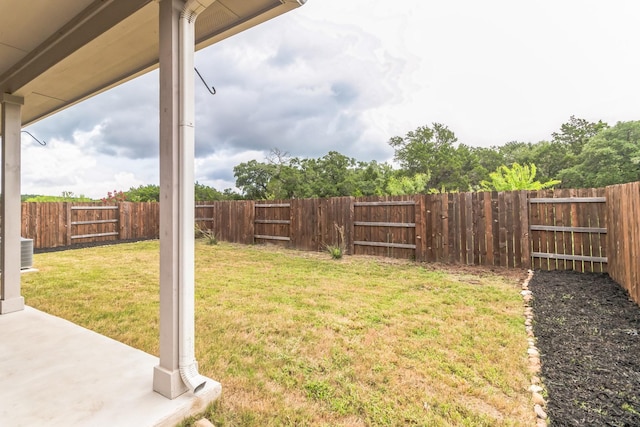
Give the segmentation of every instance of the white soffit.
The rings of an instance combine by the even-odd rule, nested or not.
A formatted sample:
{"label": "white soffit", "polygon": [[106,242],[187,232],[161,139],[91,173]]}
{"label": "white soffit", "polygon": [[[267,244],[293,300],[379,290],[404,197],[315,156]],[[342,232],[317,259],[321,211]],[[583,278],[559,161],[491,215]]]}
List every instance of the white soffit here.
{"label": "white soffit", "polygon": [[[0,92],[24,97],[25,103],[22,111],[23,125],[27,125],[101,92],[158,67],[158,16],[159,6],[157,0],[34,0],[27,1],[0,0]],[[201,49],[298,7],[305,2],[294,0],[217,0],[201,14],[196,22],[196,49]]]}

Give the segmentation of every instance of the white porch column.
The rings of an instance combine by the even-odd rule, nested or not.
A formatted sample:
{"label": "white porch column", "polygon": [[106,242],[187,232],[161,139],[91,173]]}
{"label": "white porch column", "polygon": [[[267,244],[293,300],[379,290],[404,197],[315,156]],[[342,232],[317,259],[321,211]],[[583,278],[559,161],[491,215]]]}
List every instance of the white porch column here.
{"label": "white porch column", "polygon": [[194,287],[195,283],[194,226],[195,207],[194,196],[194,168],[195,146],[194,121],[194,72],[193,63],[195,44],[195,21],[198,15],[216,0],[161,0],[160,5],[159,24],[160,44],[159,49],[160,71],[160,363],[154,370],[154,391],[172,399],[190,389],[195,393],[204,388],[208,380],[198,373],[195,351]]}
{"label": "white porch column", "polygon": [[0,235],[1,239],[0,274],[0,314],[6,314],[24,309],[24,299],[21,295],[20,286],[20,263],[21,195],[21,110],[24,102],[23,98],[4,93],[0,95],[2,128],[2,146],[1,155],[2,159],[0,199],[1,211]]}
{"label": "white porch column", "polygon": [[160,130],[160,266],[160,363],[154,370],[153,388],[157,392],[172,399],[187,391],[179,372],[179,346],[178,321],[179,317],[178,294],[180,263],[179,250],[180,241],[179,228],[180,219],[179,204],[179,160],[180,154],[179,137],[179,17],[183,0],[161,0],[159,7],[159,35],[160,39],[159,54]]}

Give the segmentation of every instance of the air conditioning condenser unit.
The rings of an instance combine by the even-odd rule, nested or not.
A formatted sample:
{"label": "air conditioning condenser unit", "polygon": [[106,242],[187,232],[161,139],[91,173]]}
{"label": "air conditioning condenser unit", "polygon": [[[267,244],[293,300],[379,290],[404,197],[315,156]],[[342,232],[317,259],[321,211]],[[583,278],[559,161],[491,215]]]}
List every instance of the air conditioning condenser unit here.
{"label": "air conditioning condenser unit", "polygon": [[21,269],[28,269],[33,267],[33,239],[27,239],[21,237]]}

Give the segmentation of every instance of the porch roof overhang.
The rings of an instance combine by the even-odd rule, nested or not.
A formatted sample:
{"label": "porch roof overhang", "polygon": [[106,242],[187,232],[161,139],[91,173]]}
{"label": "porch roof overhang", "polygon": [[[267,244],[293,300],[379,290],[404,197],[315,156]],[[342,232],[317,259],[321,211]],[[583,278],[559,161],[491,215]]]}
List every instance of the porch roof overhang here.
{"label": "porch roof overhang", "polygon": [[[0,0],[0,93],[7,93],[25,98],[22,113],[22,125],[26,126],[65,108],[157,68],[159,59],[158,0],[36,0],[25,2]],[[300,6],[306,0],[217,0],[200,15],[196,23],[196,49],[201,49]]]}

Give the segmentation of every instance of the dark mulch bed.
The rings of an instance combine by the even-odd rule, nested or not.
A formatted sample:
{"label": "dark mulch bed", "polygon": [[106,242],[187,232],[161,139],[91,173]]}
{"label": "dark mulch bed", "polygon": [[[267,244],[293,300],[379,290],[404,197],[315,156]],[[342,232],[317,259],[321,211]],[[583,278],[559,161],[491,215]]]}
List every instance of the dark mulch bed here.
{"label": "dark mulch bed", "polygon": [[640,426],[640,307],[630,300],[626,291],[605,274],[536,271],[529,286],[533,293],[534,331],[542,363],[542,380],[548,393],[547,412],[552,426]]}
{"label": "dark mulch bed", "polygon": [[95,242],[82,243],[74,244],[70,246],[62,246],[50,248],[34,248],[34,254],[44,253],[64,251],[78,249],[88,248],[93,247],[115,245],[120,244],[137,242],[149,240],[153,240],[155,239],[142,238],[140,239],[116,240],[101,241]]}

